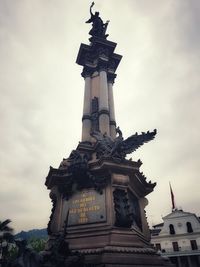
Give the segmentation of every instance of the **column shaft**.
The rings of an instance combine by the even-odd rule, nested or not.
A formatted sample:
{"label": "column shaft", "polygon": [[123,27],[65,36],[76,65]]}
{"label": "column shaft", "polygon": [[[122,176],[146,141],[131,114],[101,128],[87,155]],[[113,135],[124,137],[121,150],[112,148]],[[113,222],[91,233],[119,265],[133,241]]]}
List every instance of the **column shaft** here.
{"label": "column shaft", "polygon": [[177,257],[178,263],[178,267],[181,267],[182,263],[181,265],[181,260],[179,256]]}
{"label": "column shaft", "polygon": [[192,267],[192,264],[190,256],[187,256],[188,266],[191,267]]}
{"label": "column shaft", "polygon": [[90,108],[91,110],[91,79],[90,77],[86,77],[85,80],[84,98],[83,112],[82,125],[82,141],[90,141],[91,137],[90,135],[91,127]]}
{"label": "column shaft", "polygon": [[108,93],[107,74],[105,70],[101,70],[99,76],[100,74],[100,88],[99,107],[99,126],[100,130],[104,135],[105,131],[109,136],[110,134],[110,124],[109,113],[108,94]]}
{"label": "column shaft", "polygon": [[113,139],[116,138],[116,130],[115,113],[114,105],[113,88],[113,84],[114,83],[110,82],[108,84],[108,94],[109,104],[110,120],[110,134]]}

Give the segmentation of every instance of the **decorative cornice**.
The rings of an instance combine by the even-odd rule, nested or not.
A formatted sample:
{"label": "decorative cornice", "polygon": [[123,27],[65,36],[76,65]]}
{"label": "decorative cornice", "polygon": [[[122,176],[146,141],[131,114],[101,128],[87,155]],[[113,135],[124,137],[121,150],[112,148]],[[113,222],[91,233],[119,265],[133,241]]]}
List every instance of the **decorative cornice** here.
{"label": "decorative cornice", "polygon": [[76,63],[84,67],[82,74],[84,78],[91,75],[97,70],[103,70],[107,72],[114,73],[115,73],[116,70],[121,60],[122,56],[114,53],[115,47],[116,47],[116,43],[96,37],[92,37],[92,41],[91,45],[81,44],[77,58]]}
{"label": "decorative cornice", "polygon": [[[55,186],[57,186],[59,192],[67,199],[76,192],[83,189],[88,188],[94,188],[97,192],[102,193],[103,188],[105,188],[107,184],[110,179],[110,174],[104,175],[99,174],[97,175],[93,175],[90,170],[88,163],[91,159],[91,145],[89,149],[84,149],[80,151],[77,149],[72,151],[68,159],[67,158],[68,164],[67,168],[63,169],[57,169],[50,167],[49,173],[46,179],[45,185],[50,189]],[[87,147],[91,144],[87,144]]]}
{"label": "decorative cornice", "polygon": [[121,174],[130,175],[134,171],[138,169],[138,163],[134,161],[127,160],[125,159],[120,165],[118,162],[114,162],[112,158],[111,157],[109,158],[101,157],[100,159],[95,161],[89,162],[89,165],[91,169],[91,171],[102,172],[100,171],[108,170],[112,172],[113,170],[121,173]]}
{"label": "decorative cornice", "polygon": [[136,174],[137,176],[144,185],[145,183],[146,188],[149,188],[150,190],[154,190],[152,189],[156,186],[156,182],[154,183],[150,182],[152,181],[147,182],[146,180],[147,180],[146,176],[142,173],[144,172],[140,172],[138,169],[138,172]]}
{"label": "decorative cornice", "polygon": [[46,176],[46,180],[45,184],[48,189],[50,189],[55,185],[59,185],[57,186],[64,184],[64,181],[68,179],[70,176],[67,171],[67,169],[57,169],[50,167],[50,168],[47,178]]}
{"label": "decorative cornice", "polygon": [[141,174],[139,170],[135,170],[135,172],[130,174],[130,187],[131,187],[135,186],[133,187],[137,188],[138,193],[137,193],[139,197],[144,197],[153,191],[155,186],[156,186],[156,183],[151,183],[151,181],[147,182],[145,177]]}
{"label": "decorative cornice", "polygon": [[159,234],[154,236],[155,235],[151,235],[151,239],[154,240],[160,239],[164,239],[166,238],[171,241],[176,240],[178,238],[183,238],[184,236],[185,240],[187,238],[191,239],[189,238],[194,238],[194,236],[198,237],[200,235],[200,231],[197,232],[187,233],[176,234],[178,233],[174,234],[176,235],[165,234],[167,235],[162,234],[164,235],[160,235],[160,232]]}
{"label": "decorative cornice", "polygon": [[142,254],[146,254],[155,255],[156,253],[156,251],[152,248],[145,248],[129,247],[125,247],[111,246],[107,246],[103,248],[85,249],[77,250],[82,254],[102,254],[107,252],[108,253],[131,253]]}

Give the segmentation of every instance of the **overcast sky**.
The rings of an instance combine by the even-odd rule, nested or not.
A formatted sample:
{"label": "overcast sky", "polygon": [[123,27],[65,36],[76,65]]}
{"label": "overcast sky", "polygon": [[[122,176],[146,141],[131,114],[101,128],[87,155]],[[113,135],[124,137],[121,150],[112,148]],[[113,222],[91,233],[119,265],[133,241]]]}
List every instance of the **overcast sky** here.
{"label": "overcast sky", "polygon": [[[0,220],[10,218],[16,231],[46,227],[50,215],[51,203],[44,182],[49,170],[49,166],[58,167],[63,157],[66,158],[77,145],[80,140],[84,82],[81,76],[81,67],[75,64],[80,43],[88,43],[88,33],[91,26],[84,23],[89,17],[90,0],[0,0],[0,124]],[[171,212],[169,185],[170,180],[175,196],[175,200],[178,208],[199,214],[200,162],[200,122],[199,118],[200,100],[200,65],[200,0],[96,0],[94,10],[98,10],[103,20],[111,20],[108,28],[109,40],[117,42],[116,52],[124,56],[117,70],[117,77],[114,87],[114,92],[117,122],[126,137],[136,132],[158,129],[158,134],[154,141],[146,144],[131,156],[135,160],[141,159],[143,163],[141,169],[150,181],[157,182],[156,190],[148,196],[149,204],[147,208],[148,222],[152,224],[161,222],[161,217]]]}

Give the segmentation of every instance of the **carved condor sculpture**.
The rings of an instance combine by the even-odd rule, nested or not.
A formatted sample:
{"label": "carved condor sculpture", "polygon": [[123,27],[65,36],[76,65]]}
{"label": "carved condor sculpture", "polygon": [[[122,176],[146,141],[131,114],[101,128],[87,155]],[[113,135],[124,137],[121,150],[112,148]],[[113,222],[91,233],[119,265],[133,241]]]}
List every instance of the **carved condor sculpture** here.
{"label": "carved condor sculpture", "polygon": [[146,133],[142,132],[141,134],[136,133],[133,135],[124,140],[121,130],[117,126],[116,131],[118,135],[114,140],[109,136],[105,133],[105,134],[96,131],[90,134],[96,139],[96,144],[97,158],[104,157],[110,157],[115,160],[121,160],[125,159],[126,155],[131,153],[133,152],[145,143],[146,143],[154,139],[157,132],[156,129],[152,132],[148,131]]}

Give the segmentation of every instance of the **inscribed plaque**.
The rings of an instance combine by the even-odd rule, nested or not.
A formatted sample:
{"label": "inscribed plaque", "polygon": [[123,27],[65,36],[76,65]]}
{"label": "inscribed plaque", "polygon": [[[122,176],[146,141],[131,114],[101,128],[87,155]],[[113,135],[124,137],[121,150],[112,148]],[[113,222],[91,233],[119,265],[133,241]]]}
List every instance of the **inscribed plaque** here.
{"label": "inscribed plaque", "polygon": [[93,189],[87,189],[89,190],[84,190],[73,195],[69,201],[69,209],[68,226],[76,225],[93,223],[102,222],[106,220],[105,198],[105,191],[104,189],[102,194],[99,193]]}

